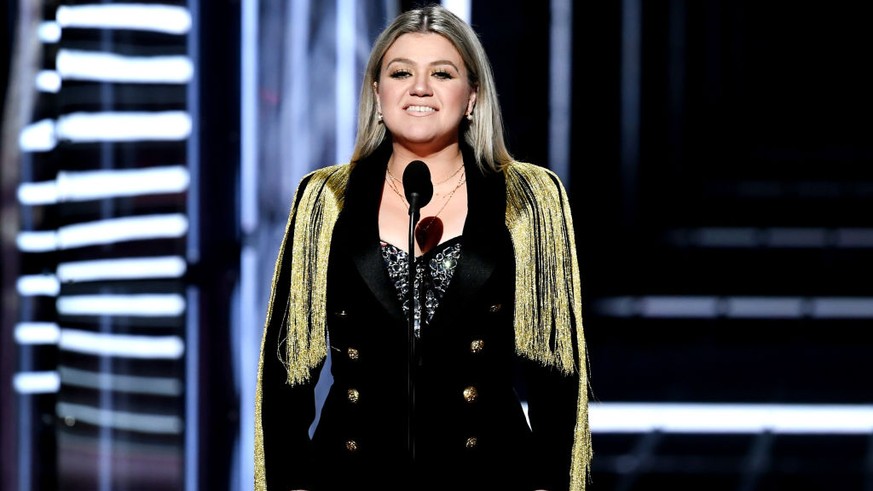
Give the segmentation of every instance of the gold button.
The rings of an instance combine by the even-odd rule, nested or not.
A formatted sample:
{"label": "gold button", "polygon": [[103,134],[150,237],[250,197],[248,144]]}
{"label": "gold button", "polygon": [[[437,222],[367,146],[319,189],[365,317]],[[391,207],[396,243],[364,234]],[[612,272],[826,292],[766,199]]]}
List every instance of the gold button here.
{"label": "gold button", "polygon": [[475,401],[478,397],[478,390],[472,386],[468,386],[463,391],[463,396],[467,403],[471,403]]}
{"label": "gold button", "polygon": [[354,404],[358,402],[360,397],[360,395],[359,391],[353,388],[351,388],[347,390],[347,397],[349,401],[350,402]]}
{"label": "gold button", "polygon": [[470,344],[470,352],[473,353],[478,353],[482,351],[484,347],[484,341],[480,339],[475,339],[477,340],[473,340]]}
{"label": "gold button", "polygon": [[498,303],[490,306],[488,309],[490,313],[495,313],[499,312],[502,308],[502,304]]}
{"label": "gold button", "polygon": [[349,347],[347,350],[347,355],[350,360],[358,360],[359,358],[359,351],[355,348]]}
{"label": "gold button", "polygon": [[354,453],[358,450],[358,445],[356,441],[354,440],[347,440],[345,443],[345,447],[347,451]]}
{"label": "gold button", "polygon": [[348,317],[348,312],[345,310],[344,309],[334,312],[334,315],[339,318],[344,318]]}
{"label": "gold button", "polygon": [[471,449],[476,447],[478,443],[478,439],[475,437],[469,437],[466,439],[465,446],[466,448]]}

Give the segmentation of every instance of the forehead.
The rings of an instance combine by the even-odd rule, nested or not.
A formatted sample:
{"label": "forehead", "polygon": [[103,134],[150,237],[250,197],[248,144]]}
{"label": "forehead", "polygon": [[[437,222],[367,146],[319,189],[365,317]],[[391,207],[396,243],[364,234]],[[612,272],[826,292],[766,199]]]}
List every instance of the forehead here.
{"label": "forehead", "polygon": [[436,61],[450,61],[460,68],[464,68],[463,60],[459,52],[451,42],[440,34],[432,33],[407,33],[398,37],[387,50],[383,58],[383,66],[398,58],[422,64],[429,64]]}

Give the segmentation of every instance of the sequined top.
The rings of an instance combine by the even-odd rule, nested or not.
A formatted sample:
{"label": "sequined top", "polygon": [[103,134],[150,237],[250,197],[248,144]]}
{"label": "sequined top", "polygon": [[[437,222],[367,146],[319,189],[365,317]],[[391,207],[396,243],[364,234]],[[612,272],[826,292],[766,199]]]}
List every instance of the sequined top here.
{"label": "sequined top", "polygon": [[[443,243],[414,260],[415,274],[415,288],[420,294],[415,297],[414,318],[414,330],[416,336],[420,336],[422,317],[421,305],[423,300],[425,317],[424,322],[425,326],[431,321],[443,296],[448,288],[461,255],[461,236],[443,242]],[[402,304],[405,316],[409,313],[408,255],[405,251],[387,242],[381,241],[381,253],[390,277],[393,282],[398,298]]]}

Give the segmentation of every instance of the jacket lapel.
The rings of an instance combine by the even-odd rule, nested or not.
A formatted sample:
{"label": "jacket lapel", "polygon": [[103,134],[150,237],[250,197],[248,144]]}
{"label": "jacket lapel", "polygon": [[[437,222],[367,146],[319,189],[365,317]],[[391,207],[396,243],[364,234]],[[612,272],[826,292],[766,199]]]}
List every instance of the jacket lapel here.
{"label": "jacket lapel", "polygon": [[[400,301],[382,260],[378,224],[378,213],[390,147],[381,149],[369,157],[355,164],[350,177],[336,239],[350,255],[358,273],[385,310],[399,321],[405,322]],[[461,257],[448,290],[437,312],[437,317],[442,317],[441,312],[456,311],[469,301],[491,276],[497,263],[496,245],[505,237],[505,181],[502,173],[483,174],[475,163],[472,153],[464,146],[464,159],[467,176],[468,211],[464,226]]]}
{"label": "jacket lapel", "polygon": [[361,278],[384,309],[399,321],[404,322],[402,307],[384,264],[381,254],[378,221],[379,208],[390,145],[386,148],[381,148],[369,157],[356,163],[351,173],[342,214],[339,236],[335,238],[349,254]]}

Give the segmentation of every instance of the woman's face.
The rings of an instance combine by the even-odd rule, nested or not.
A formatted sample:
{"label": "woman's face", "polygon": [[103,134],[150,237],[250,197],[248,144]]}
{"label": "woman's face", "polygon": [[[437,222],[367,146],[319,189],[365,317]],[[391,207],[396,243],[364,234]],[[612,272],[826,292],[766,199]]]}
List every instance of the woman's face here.
{"label": "woman's face", "polygon": [[476,93],[468,82],[467,70],[457,49],[443,36],[433,33],[408,33],[397,38],[384,55],[379,79],[374,88],[384,124],[393,137],[395,144],[434,151],[458,141],[458,131],[461,120],[473,109]]}

